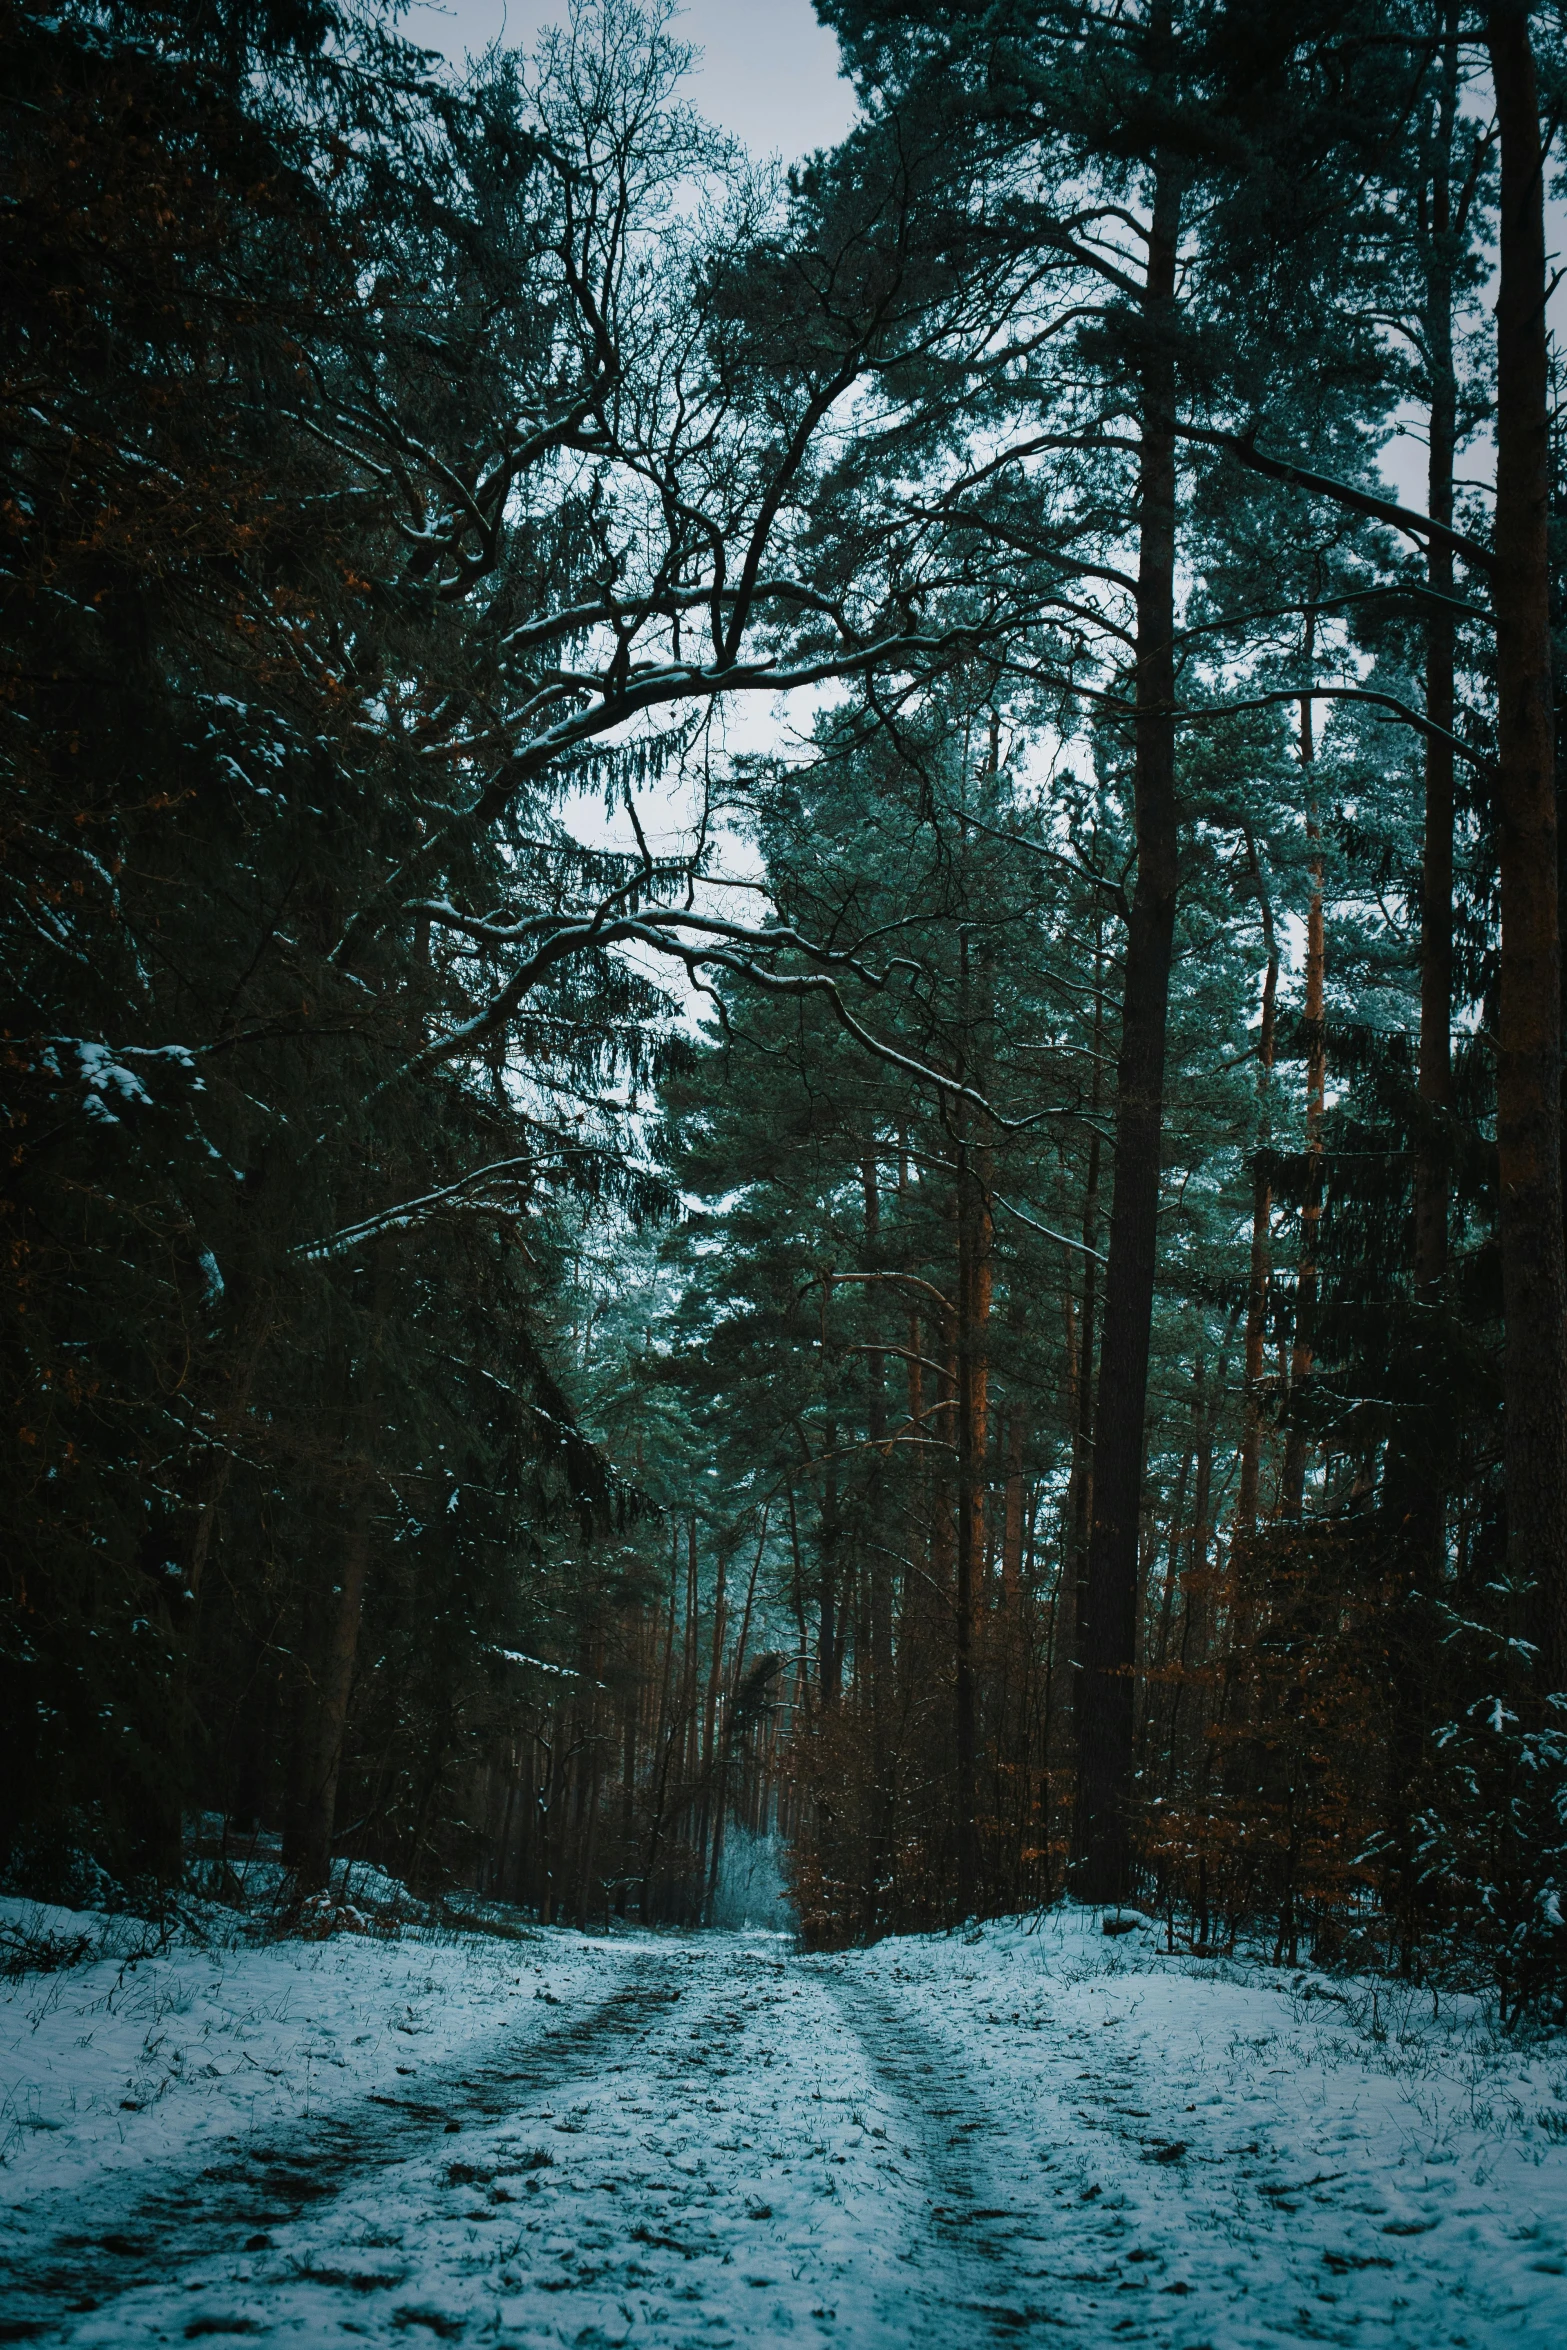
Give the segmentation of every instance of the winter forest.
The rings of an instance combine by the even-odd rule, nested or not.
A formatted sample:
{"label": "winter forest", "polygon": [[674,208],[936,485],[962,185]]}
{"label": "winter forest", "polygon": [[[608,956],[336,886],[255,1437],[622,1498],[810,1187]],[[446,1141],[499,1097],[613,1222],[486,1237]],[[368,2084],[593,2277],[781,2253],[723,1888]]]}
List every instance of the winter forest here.
{"label": "winter forest", "polygon": [[859,104],[843,143],[780,166],[699,118],[679,19],[656,0],[594,0],[456,70],[368,0],[6,0],[3,28],[4,1333],[1,1843],[10,1890],[43,1904],[156,1910],[193,1875],[221,1903],[260,1849],[298,1910],[346,1860],[551,1927],[720,1925],[741,1854],[813,1952],[1079,1904],[1154,1919],[1166,1947],[1485,1993],[1505,2024],[1548,2025],[1567,1993],[1567,1406],[1555,633],[1567,624],[1567,415],[1555,296],[1567,114],[1567,18],[1511,0],[817,0]]}

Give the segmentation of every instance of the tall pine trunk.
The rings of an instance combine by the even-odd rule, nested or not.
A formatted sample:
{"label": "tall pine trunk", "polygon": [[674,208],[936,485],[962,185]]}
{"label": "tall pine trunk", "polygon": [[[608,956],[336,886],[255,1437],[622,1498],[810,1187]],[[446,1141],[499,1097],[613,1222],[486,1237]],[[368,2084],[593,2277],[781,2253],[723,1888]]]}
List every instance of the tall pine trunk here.
{"label": "tall pine trunk", "polygon": [[1079,1770],[1083,1897],[1115,1902],[1128,1891],[1131,1857],[1129,1808],[1134,1767],[1134,1670],[1139,1577],[1139,1513],[1155,1270],[1167,1013],[1177,891],[1174,692],[1174,588],[1176,521],[1176,368],[1172,337],[1181,189],[1173,159],[1157,161],[1144,296],[1134,787],[1137,875],[1127,932],[1115,1125],[1115,1166],[1100,1364],[1086,1622],[1080,1629]]}
{"label": "tall pine trunk", "polygon": [[[1300,707],[1300,751],[1311,858],[1311,891],[1307,922],[1304,1025],[1307,1053],[1306,1166],[1290,1375],[1292,1406],[1313,1369],[1320,1276],[1319,1241],[1323,1199],[1323,1132],[1326,1078],[1324,873],[1319,820],[1313,797],[1315,751],[1311,702],[1307,698]],[[1308,1440],[1303,1420],[1293,1416],[1286,1441],[1281,1488],[1281,1515],[1297,1522],[1303,1513]],[[1307,660],[1312,657],[1314,632],[1308,623]]]}
{"label": "tall pine trunk", "polygon": [[836,1707],[842,1689],[843,1633],[839,1583],[841,1533],[837,1452],[839,1431],[835,1420],[829,1419],[823,1423],[823,1492],[819,1528],[819,1572],[818,1595],[820,1705],[824,1715]]}
{"label": "tall pine trunk", "polygon": [[[1014,1622],[1021,1595],[1024,1540],[1024,1457],[1027,1420],[1022,1398],[1014,1393],[1006,1412],[1004,1446],[1004,1510],[1001,1555],[1002,1604],[1009,1626]],[[1015,1346],[1025,1332],[1021,1295],[1014,1297],[1009,1322]]]}
{"label": "tall pine trunk", "polygon": [[[1095,982],[1089,1137],[1082,1217],[1084,1265],[1080,1324],[1074,1332],[1071,1290],[1066,1293],[1066,1334],[1072,1408],[1073,1453],[1068,1502],[1069,1549],[1066,1563],[1071,1593],[1069,1706],[1075,1742],[1081,1749],[1084,1640],[1088,1617],[1088,1562],[1093,1509],[1093,1412],[1099,1256],[1099,1204],[1103,1153],[1098,1123],[1101,1110],[1104,1030],[1104,975],[1103,920],[1098,917],[1095,935]],[[1081,1848],[1079,1788],[1073,1845]]]}
{"label": "tall pine trunk", "polygon": [[[870,1655],[869,1661],[870,1699],[874,1719],[881,1735],[891,1700],[892,1594],[882,1522],[887,1416],[884,1356],[874,1348],[865,1356],[867,1440],[872,1448],[865,1505],[872,1546],[868,1554]],[[864,1214],[864,1261],[867,1272],[878,1270],[880,1242],[880,1201],[877,1159],[872,1151],[861,1163]]]}
{"label": "tall pine trunk", "polygon": [[1271,1266],[1272,1179],[1271,1174],[1271,1089],[1276,1047],[1276,1003],[1280,958],[1272,910],[1253,835],[1248,825],[1245,832],[1250,877],[1259,908],[1266,960],[1261,1002],[1258,1053],[1256,1147],[1253,1175],[1253,1207],[1244,1347],[1245,1399],[1236,1529],[1242,1538],[1254,1530],[1257,1516],[1262,1429],[1262,1390]]}
{"label": "tall pine trunk", "polygon": [[310,1894],[328,1887],[339,1783],[364,1600],[372,1552],[372,1510],[377,1488],[372,1464],[379,1393],[379,1358],[391,1296],[391,1243],[384,1238],[375,1245],[371,1298],[357,1363],[351,1368],[343,1470],[345,1525],[336,1585],[323,1612],[323,1636],[305,1730],[309,1763],[298,1820],[295,1871],[300,1891]]}
{"label": "tall pine trunk", "polygon": [[[1420,1017],[1418,1089],[1427,1121],[1417,1166],[1414,1276],[1418,1303],[1435,1305],[1448,1264],[1448,1165],[1445,1122],[1452,1105],[1451,1013],[1452,1009],[1454,758],[1450,743],[1433,735],[1425,743],[1425,802],[1420,905]],[[1431,174],[1425,328],[1430,372],[1428,510],[1433,520],[1450,530],[1453,519],[1457,389],[1453,350],[1454,275],[1451,158],[1457,108],[1458,57],[1455,43],[1445,59]],[[1450,545],[1432,535],[1427,556],[1426,714],[1433,726],[1451,735],[1455,713],[1454,561]],[[1447,11],[1448,31],[1456,29],[1456,11]]]}
{"label": "tall pine trunk", "polygon": [[987,1447],[988,1331],[992,1283],[989,1203],[974,1151],[963,1145],[958,1158],[958,1286],[956,1328],[956,1425],[957,1487],[954,1613],[958,1903],[961,1916],[972,1912],[978,1873],[977,1786],[977,1710],[975,1680],[975,1641],[984,1558],[984,1478]]}
{"label": "tall pine trunk", "polygon": [[[1429,1408],[1440,1378],[1435,1327],[1447,1273],[1452,1059],[1454,753],[1450,742],[1433,732],[1425,741],[1425,795],[1420,893],[1420,1015],[1417,1084],[1419,1103],[1412,1274],[1416,1314],[1414,1367],[1417,1407],[1409,1416],[1410,1436],[1389,1448],[1385,1487],[1389,1518],[1396,1531],[1396,1618],[1390,1648],[1388,1860],[1392,1907],[1401,1922],[1406,1962],[1426,1892],[1418,1857],[1421,1764],[1436,1664],[1433,1623],[1415,1596],[1435,1590],[1445,1569],[1448,1478],[1442,1414]],[[1449,4],[1442,14],[1448,45],[1441,60],[1430,151],[1421,189],[1425,251],[1424,337],[1429,378],[1427,511],[1446,530],[1453,523],[1457,393],[1453,333],[1456,258],[1463,233],[1452,184],[1459,93],[1458,6]],[[1451,546],[1433,536],[1427,551],[1428,601],[1425,626],[1425,709],[1432,726],[1450,735],[1456,713],[1454,563]]]}
{"label": "tall pine trunk", "polygon": [[1516,4],[1491,7],[1486,29],[1501,142],[1500,275],[1497,305],[1497,482],[1493,600],[1497,628],[1499,757],[1496,796],[1501,912],[1497,1064],[1498,1165],[1504,1318],[1504,1445],[1509,1573],[1516,1586],[1532,1589],[1543,1686],[1559,1690],[1567,1681],[1567,1279],[1564,1275],[1560,1154],[1560,1008],[1556,825],[1547,525],[1549,470],[1542,139],[1527,8]]}

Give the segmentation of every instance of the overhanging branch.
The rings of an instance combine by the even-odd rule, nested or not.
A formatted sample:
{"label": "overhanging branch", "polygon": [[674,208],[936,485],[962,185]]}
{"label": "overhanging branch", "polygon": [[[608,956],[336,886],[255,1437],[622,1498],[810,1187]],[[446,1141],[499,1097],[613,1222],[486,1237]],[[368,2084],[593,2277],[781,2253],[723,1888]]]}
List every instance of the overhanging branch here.
{"label": "overhanging branch", "polygon": [[1175,429],[1180,439],[1222,451],[1252,472],[1326,499],[1367,518],[1379,520],[1422,545],[1442,545],[1490,577],[1496,568],[1495,554],[1480,543],[1410,508],[1256,449],[1253,433],[1234,433],[1178,423]]}

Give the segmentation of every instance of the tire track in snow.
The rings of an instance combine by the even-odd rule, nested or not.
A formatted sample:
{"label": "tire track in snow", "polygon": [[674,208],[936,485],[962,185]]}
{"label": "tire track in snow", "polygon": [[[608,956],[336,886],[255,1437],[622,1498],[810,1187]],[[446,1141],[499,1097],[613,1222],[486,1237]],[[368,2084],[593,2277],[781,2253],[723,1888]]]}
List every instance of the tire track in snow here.
{"label": "tire track in snow", "polygon": [[874,2350],[986,2340],[959,2303],[945,2296],[935,2327],[929,2279],[898,2256],[924,2239],[924,2202],[891,2161],[876,2115],[897,2119],[817,1967],[751,1951],[728,1937],[672,1942],[663,1951],[678,2001],[657,1985],[645,2028],[610,2046],[596,2040],[582,2067],[550,2077],[543,2067],[488,2067],[483,2124],[455,2144],[438,2138],[355,2178],[255,2261],[205,2260],[83,2318],[70,2340],[100,2350],[234,2334],[324,2342],[344,2331],[391,2346],[414,2336],[495,2341],[515,2350],[642,2342],[659,2350],[789,2341],[798,2350]]}
{"label": "tire track in snow", "polygon": [[911,2252],[940,2307],[926,2307],[920,2323],[943,2339],[1018,2341],[1051,2317],[1017,2292],[1015,2247],[1042,2234],[1037,2208],[1002,2201],[984,2163],[982,2144],[998,2126],[958,2080],[943,2052],[931,2044],[884,1990],[834,1970],[828,1977],[832,1993],[876,2075],[901,2107],[929,2187],[929,2253]]}
{"label": "tire track in snow", "polygon": [[273,2231],[285,2229],[370,2173],[431,2155],[436,2140],[503,2117],[520,2101],[596,2071],[653,2025],[677,1995],[674,1960],[657,1951],[641,1955],[605,1998],[539,2035],[504,2034],[477,2066],[472,2057],[419,2077],[418,2095],[372,2094],[268,2136],[263,2144],[232,2141],[230,2153],[193,2175],[168,2171],[138,2191],[117,2177],[94,2204],[73,2198],[69,2227],[49,2224],[60,2196],[15,2215],[12,2244],[0,2261],[0,2343],[70,2338],[80,2319],[151,2285],[167,2287],[184,2270],[227,2250],[273,2248]]}

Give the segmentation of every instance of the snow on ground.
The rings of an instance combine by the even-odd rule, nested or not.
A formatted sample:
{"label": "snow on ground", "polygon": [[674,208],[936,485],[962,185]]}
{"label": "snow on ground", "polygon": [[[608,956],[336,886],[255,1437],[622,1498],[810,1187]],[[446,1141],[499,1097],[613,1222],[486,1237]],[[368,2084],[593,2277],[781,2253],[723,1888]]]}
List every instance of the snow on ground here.
{"label": "snow on ground", "polygon": [[866,2044],[916,2076],[930,2123],[946,2122],[955,2216],[963,2220],[965,2189],[992,2207],[964,2223],[1019,2311],[1052,2322],[1085,2344],[1140,2339],[1182,2347],[1314,2342],[1468,2345],[1560,2343],[1567,2320],[1567,2042],[1530,2051],[1494,2040],[1468,2002],[1443,2020],[1426,1994],[1331,1984],[1316,1976],[1161,1957],[1154,1935],[1106,1943],[1080,1914],[1056,1913],[1033,1931],[1005,1925],[972,1937],[887,1944],[839,1963]]}
{"label": "snow on ground", "polygon": [[136,1956],[158,1939],[137,1922],[0,1900],[0,1914],[66,1940],[73,1928],[96,1933],[111,1953],[99,1962],[6,1984],[0,2004],[0,2196],[8,2207],[46,2195],[112,2192],[171,2165],[195,2175],[231,2142],[294,2129],[368,2095],[411,2094],[404,2084],[472,2061],[532,2001],[541,2018],[596,1991],[603,1971],[598,1953],[574,1936],[534,1934],[525,1942],[420,1934],[387,1941],[359,1935]]}
{"label": "snow on ground", "polygon": [[531,1932],[522,1940],[357,1937],[99,1961],[19,1981],[0,2004],[0,2338],[109,2346],[247,2336],[285,2342],[468,2340],[519,2350],[612,2344],[969,2345],[1004,2339],[1215,2350],[1298,2342],[1519,2348],[1560,2340],[1567,2317],[1567,2045],[1501,2043],[1472,2012],[1368,1987],[1162,1956],[1151,1934],[1106,1940],[1090,1916],[1061,1915],[811,1959],[778,1935]]}

